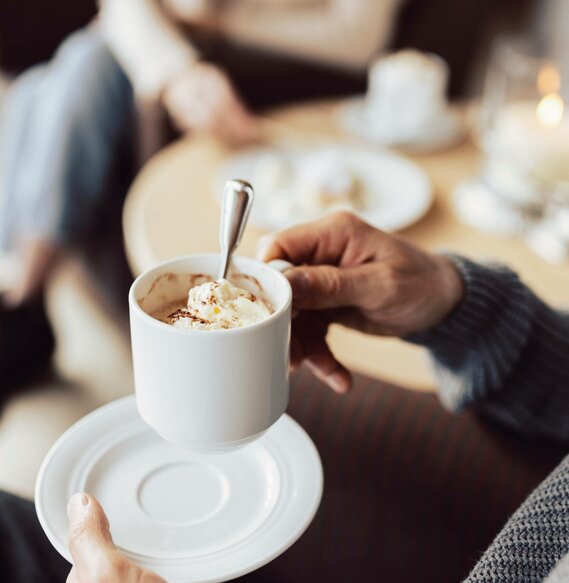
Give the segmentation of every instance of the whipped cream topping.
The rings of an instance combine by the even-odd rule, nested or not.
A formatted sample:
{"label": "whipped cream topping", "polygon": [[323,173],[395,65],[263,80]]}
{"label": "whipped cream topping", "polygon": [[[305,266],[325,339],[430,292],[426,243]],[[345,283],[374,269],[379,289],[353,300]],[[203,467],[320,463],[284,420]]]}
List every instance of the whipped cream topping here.
{"label": "whipped cream topping", "polygon": [[248,326],[270,317],[272,310],[267,302],[248,291],[235,286],[225,279],[221,279],[196,286],[189,290],[187,307],[180,308],[168,316],[167,322],[174,326],[184,329],[193,330],[204,330],[227,329]]}

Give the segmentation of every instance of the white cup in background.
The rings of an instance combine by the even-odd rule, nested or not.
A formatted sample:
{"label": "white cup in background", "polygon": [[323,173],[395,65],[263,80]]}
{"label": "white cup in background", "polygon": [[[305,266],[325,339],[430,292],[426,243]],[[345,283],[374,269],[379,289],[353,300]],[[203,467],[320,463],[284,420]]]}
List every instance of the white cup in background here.
{"label": "white cup in background", "polygon": [[[189,276],[193,274],[209,274],[215,280],[221,257],[215,253],[178,258],[161,264],[145,272],[134,281],[129,294],[129,305],[136,399],[138,409],[143,419],[165,440],[203,453],[231,451],[256,439],[274,424],[286,410],[289,398],[289,352],[292,293],[288,280],[280,273],[291,265],[281,261],[265,264],[248,258],[234,257],[231,269],[254,278],[261,284],[264,296],[273,306],[274,312],[270,317],[253,325],[225,330],[183,330],[160,321],[149,315],[168,303],[187,296]],[[239,287],[248,287],[239,281]]]}
{"label": "white cup in background", "polygon": [[390,135],[394,135],[401,141],[408,138],[414,138],[426,125],[438,122],[447,109],[446,91],[449,73],[448,66],[444,60],[434,54],[424,53],[414,50],[404,50],[377,59],[370,67],[368,73],[369,82],[366,98],[366,114],[370,123]]}

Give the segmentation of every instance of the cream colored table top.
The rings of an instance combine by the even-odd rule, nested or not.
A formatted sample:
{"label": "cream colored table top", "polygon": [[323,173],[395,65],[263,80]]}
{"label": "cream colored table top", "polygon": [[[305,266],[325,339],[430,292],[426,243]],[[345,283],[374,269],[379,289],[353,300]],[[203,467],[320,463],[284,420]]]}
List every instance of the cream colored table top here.
{"label": "cream colored table top", "polygon": [[[182,139],[160,152],[142,170],[129,192],[124,211],[124,225],[127,250],[132,269],[136,274],[160,261],[180,255],[214,251],[218,250],[218,222],[219,210],[212,193],[213,178],[218,166],[231,152],[228,147],[211,138],[201,136]],[[425,219],[401,233],[408,240],[427,248],[445,248],[455,250],[472,257],[492,257],[511,265],[545,300],[556,303],[567,303],[569,286],[569,269],[551,265],[533,255],[519,240],[480,233],[459,223],[452,214],[448,200],[455,185],[475,172],[479,163],[479,153],[472,144],[466,143],[448,152],[412,157],[431,177],[435,191],[435,203]],[[424,351],[395,339],[371,337],[336,327],[331,331],[329,339],[334,352],[349,368],[411,388],[429,390],[435,386]],[[347,139],[336,125],[336,103],[316,103],[291,107],[272,113],[270,118],[277,123],[267,123],[267,131],[305,144],[336,137]],[[254,255],[256,242],[262,232],[250,226],[246,232],[238,253],[245,255]]]}

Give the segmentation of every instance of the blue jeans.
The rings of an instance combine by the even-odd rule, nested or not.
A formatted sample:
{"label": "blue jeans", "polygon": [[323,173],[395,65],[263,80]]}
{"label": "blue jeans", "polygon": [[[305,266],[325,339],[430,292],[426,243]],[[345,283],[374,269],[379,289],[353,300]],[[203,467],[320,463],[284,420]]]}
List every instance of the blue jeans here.
{"label": "blue jeans", "polygon": [[105,44],[95,25],[72,34],[61,46],[51,61],[28,70],[9,89],[3,113],[0,170],[0,251],[11,251],[20,239],[27,237],[39,238],[69,247],[79,246],[106,227],[111,199],[123,198],[134,171],[133,157],[135,133],[135,111],[133,93],[130,83]]}

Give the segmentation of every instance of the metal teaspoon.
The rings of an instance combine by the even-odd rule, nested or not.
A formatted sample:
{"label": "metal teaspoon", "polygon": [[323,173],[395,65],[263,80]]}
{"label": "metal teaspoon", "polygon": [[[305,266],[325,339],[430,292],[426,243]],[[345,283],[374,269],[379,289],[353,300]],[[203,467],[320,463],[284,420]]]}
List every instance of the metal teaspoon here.
{"label": "metal teaspoon", "polygon": [[227,182],[224,188],[221,211],[220,229],[221,262],[218,279],[225,279],[228,270],[232,254],[239,244],[241,240],[251,209],[254,197],[254,192],[252,186],[244,180],[234,179]]}

